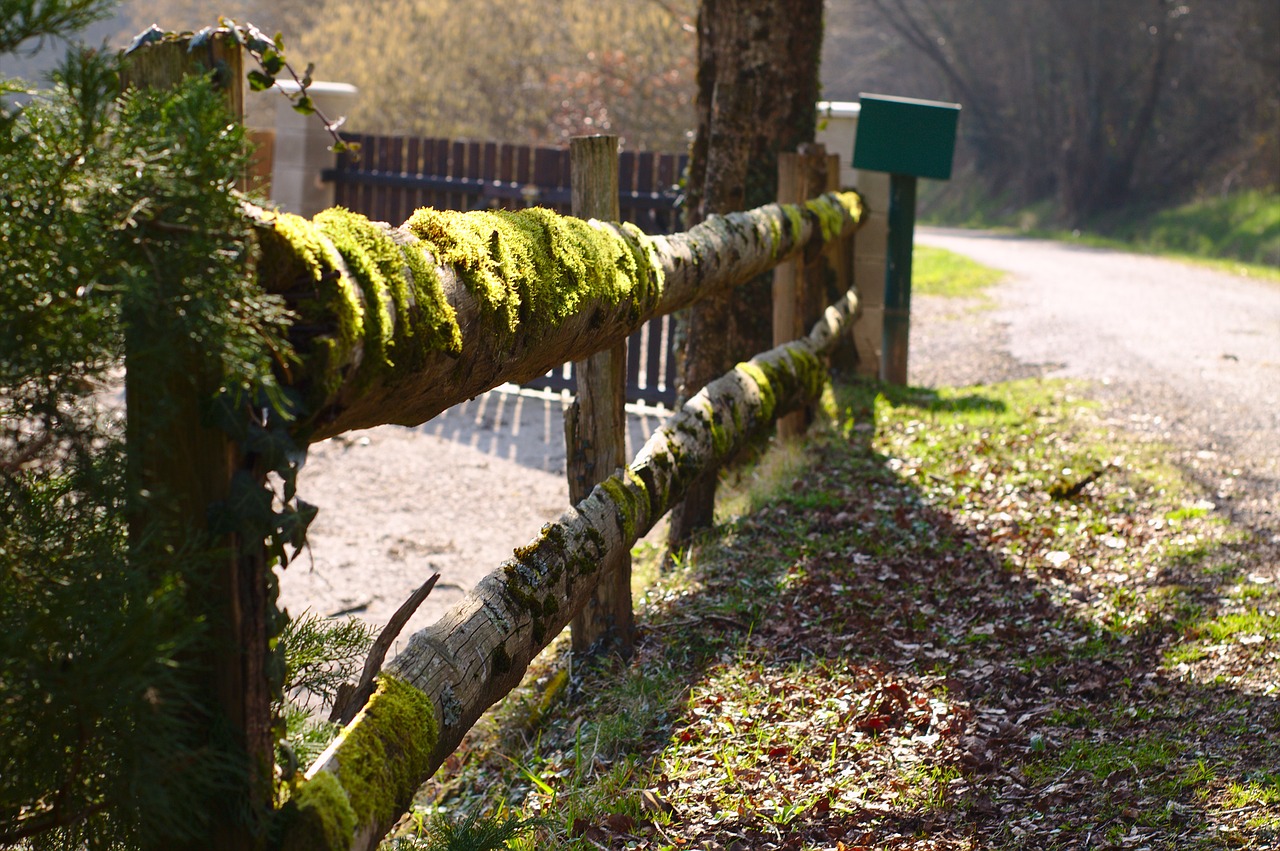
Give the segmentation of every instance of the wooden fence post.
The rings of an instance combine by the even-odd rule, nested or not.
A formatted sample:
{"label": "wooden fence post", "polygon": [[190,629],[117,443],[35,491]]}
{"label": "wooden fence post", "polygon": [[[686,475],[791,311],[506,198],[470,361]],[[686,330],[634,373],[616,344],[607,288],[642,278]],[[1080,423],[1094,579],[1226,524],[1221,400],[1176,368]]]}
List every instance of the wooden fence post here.
{"label": "wooden fence post", "polygon": [[[625,437],[626,341],[575,364],[578,396],[565,413],[566,463],[571,503],[576,504],[587,497],[595,485],[626,465]],[[593,597],[571,623],[571,646],[574,659],[582,660],[594,653],[612,651],[629,658],[633,647],[634,623],[631,594],[631,559],[628,551],[600,566],[603,572]],[[619,221],[618,140],[616,136],[590,136],[571,138],[570,155],[572,214],[580,218]]]}
{"label": "wooden fence post", "polygon": [[[835,241],[824,250],[833,276],[835,291],[846,292],[853,286],[855,250],[855,237],[851,235]],[[851,326],[835,346],[830,356],[830,364],[833,369],[847,376],[854,375],[858,367],[858,355]],[[840,154],[829,154],[827,164],[827,191],[839,191],[841,181]]]}
{"label": "wooden fence post", "polygon": [[[184,658],[193,694],[207,713],[210,741],[228,729],[247,757],[242,789],[222,800],[202,802],[209,809],[210,834],[190,846],[225,851],[262,848],[266,836],[256,818],[270,812],[273,799],[274,740],[267,663],[268,570],[264,546],[244,556],[235,540],[210,540],[208,552],[191,552],[190,537],[206,531],[209,506],[228,497],[232,477],[247,461],[225,432],[205,424],[204,412],[222,380],[208,354],[192,341],[171,349],[154,345],[165,335],[149,305],[128,304],[124,306],[126,379],[127,451],[132,486],[140,491],[130,509],[131,548],[143,559],[183,559],[199,563],[206,580],[188,599],[190,617],[207,620],[209,632],[207,644]],[[176,86],[185,77],[210,72],[205,61],[219,68],[218,82],[237,121],[244,117],[243,48],[232,38],[218,34],[200,51],[188,52],[189,38],[167,38],[131,52],[122,75],[125,87],[164,89]],[[155,848],[184,848],[189,846],[158,836]]]}
{"label": "wooden fence post", "polygon": [[[774,269],[773,290],[773,343],[774,347],[803,337],[827,301],[825,285],[819,286],[819,281],[809,281],[807,258],[802,253],[791,260],[780,264]],[[778,159],[778,203],[801,204],[827,190],[827,155],[822,144],[801,145],[797,152],[781,152]],[[789,414],[778,421],[777,432],[780,439],[803,435],[811,418],[810,410],[802,409]]]}

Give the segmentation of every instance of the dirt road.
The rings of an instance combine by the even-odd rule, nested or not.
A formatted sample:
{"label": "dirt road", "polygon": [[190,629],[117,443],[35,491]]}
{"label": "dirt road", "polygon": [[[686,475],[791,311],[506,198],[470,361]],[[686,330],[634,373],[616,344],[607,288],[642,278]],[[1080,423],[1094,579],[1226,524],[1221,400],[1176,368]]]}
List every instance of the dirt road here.
{"label": "dirt road", "polygon": [[949,357],[985,363],[986,381],[1031,374],[1093,379],[1124,425],[1174,442],[1226,502],[1249,523],[1280,530],[1277,493],[1280,489],[1280,286],[1175,261],[1045,241],[958,230],[922,229],[917,241],[953,251],[1009,273],[1007,280],[990,292],[995,308],[962,310],[928,300],[913,306],[912,382],[964,384],[977,376],[950,374]]}
{"label": "dirt road", "polygon": [[[561,399],[547,394],[517,394],[499,389],[457,406],[417,429],[391,426],[349,433],[313,446],[298,481],[301,497],[321,507],[309,533],[310,549],[281,573],[281,602],[293,615],[307,609],[323,615],[350,614],[380,626],[432,572],[441,572],[439,584],[402,634],[402,638],[432,622],[483,576],[536,536],[544,523],[556,519],[568,505]],[[652,413],[630,413],[628,446],[639,447],[661,420]]]}

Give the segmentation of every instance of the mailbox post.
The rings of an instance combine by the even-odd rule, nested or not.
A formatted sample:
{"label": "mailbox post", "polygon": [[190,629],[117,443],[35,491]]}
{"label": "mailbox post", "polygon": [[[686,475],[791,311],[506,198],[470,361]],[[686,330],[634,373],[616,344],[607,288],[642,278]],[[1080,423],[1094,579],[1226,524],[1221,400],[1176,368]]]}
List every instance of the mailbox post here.
{"label": "mailbox post", "polygon": [[881,372],[881,381],[905,385],[907,378],[912,254],[913,250],[917,181],[919,177],[946,180],[951,176],[955,138],[960,106],[955,104],[863,93],[860,97],[861,109],[852,165],[857,169],[890,172],[890,197]]}

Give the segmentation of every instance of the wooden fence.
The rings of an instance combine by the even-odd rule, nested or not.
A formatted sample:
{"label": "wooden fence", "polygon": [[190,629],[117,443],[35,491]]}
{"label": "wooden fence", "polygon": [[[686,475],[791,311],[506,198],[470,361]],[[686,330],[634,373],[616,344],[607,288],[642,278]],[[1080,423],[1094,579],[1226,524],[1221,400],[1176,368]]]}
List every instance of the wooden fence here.
{"label": "wooden fence", "polygon": [[[631,463],[617,470],[607,458],[590,473],[583,499],[481,582],[436,623],[411,637],[405,650],[385,665],[375,681],[364,681],[360,711],[330,748],[312,764],[289,804],[296,810],[285,848],[371,848],[409,802],[416,787],[436,770],[483,711],[517,685],[531,660],[572,620],[576,631],[582,615],[599,609],[597,621],[618,625],[630,619],[630,589],[602,603],[598,595],[632,547],[709,466],[723,462],[783,414],[816,400],[826,379],[823,361],[846,333],[857,302],[851,289],[825,311],[810,334],[761,354],[705,387],[650,439]],[[848,258],[841,250],[862,218],[857,195],[828,193],[817,200],[710,218],[687,233],[644,238],[607,224],[592,229],[616,239],[611,269],[624,257],[644,257],[622,297],[600,294],[584,298],[572,315],[550,318],[526,317],[514,334],[500,315],[477,307],[455,271],[438,267],[444,298],[457,309],[458,344],[414,357],[411,369],[368,360],[372,345],[356,343],[326,362],[325,394],[305,428],[313,439],[386,422],[419,422],[489,386],[545,370],[546,362],[581,361],[585,374],[607,372],[617,366],[592,366],[646,322],[786,264],[805,267],[830,256]],[[292,232],[302,253],[328,238],[323,227],[264,214],[261,227]],[[622,387],[592,379],[581,392],[615,394],[587,405],[596,419],[617,417]],[[419,250],[413,233],[376,230],[370,238],[388,239],[404,251]],[[298,293],[296,276],[276,285],[287,301],[299,294],[316,301],[314,290]],[[597,437],[567,447],[569,456],[592,451]],[[331,273],[321,273],[316,283],[341,286]],[[590,436],[589,425],[579,421],[571,432]],[[414,320],[406,313],[395,316],[394,326]],[[494,244],[493,257],[515,255]],[[292,268],[276,256],[271,267]],[[600,197],[617,197],[612,185]],[[790,308],[804,300],[789,294]]]}
{"label": "wooden fence", "polygon": [[[165,545],[202,565],[210,590],[188,601],[193,615],[210,619],[208,643],[183,673],[192,698],[210,710],[210,728],[242,745],[247,757],[236,789],[203,804],[216,827],[203,846],[220,850],[261,847],[265,820],[274,818],[285,849],[371,849],[484,710],[517,686],[532,658],[589,608],[623,556],[706,470],[729,458],[782,415],[817,399],[826,378],[824,359],[844,334],[858,301],[852,288],[825,310],[808,336],[758,355],[702,389],[622,469],[593,451],[601,432],[624,429],[621,348],[644,323],[728,290],[783,264],[806,265],[847,240],[862,221],[861,199],[854,193],[828,193],[809,201],[711,217],[686,233],[653,236],[607,221],[621,193],[615,139],[581,147],[612,155],[575,174],[569,201],[581,219],[536,210],[510,217],[481,212],[460,216],[422,210],[402,228],[334,208],[309,219],[244,203],[242,210],[256,232],[258,284],[293,309],[292,341],[299,359],[286,371],[297,417],[286,424],[247,408],[215,425],[208,409],[224,379],[197,339],[188,339],[174,350],[135,357],[161,311],[131,311],[126,326],[126,440],[130,467],[165,499],[138,503],[131,524],[166,531],[144,545],[159,553]],[[582,455],[586,495],[488,576],[385,665],[372,653],[354,693],[355,716],[299,781],[279,789],[270,772],[276,760],[271,685],[274,603],[269,538],[282,549],[300,517],[275,514],[266,474],[300,443],[387,423],[414,425],[501,383],[527,381],[568,360],[581,362],[584,381],[569,456]],[[158,88],[202,69],[205,51],[191,51],[184,39],[166,39],[146,47],[134,60],[133,75]],[[215,60],[239,68],[241,40],[220,32],[209,51]],[[234,84],[227,93],[233,110],[242,115],[242,94]],[[606,604],[631,610],[629,592]],[[191,545],[181,530],[207,530]]]}
{"label": "wooden fence", "polygon": [[[346,138],[360,144],[359,154],[341,153],[334,168],[322,172],[322,178],[335,184],[335,204],[379,221],[399,224],[420,206],[451,210],[516,209],[537,205],[565,214],[571,213],[570,156],[568,148],[387,135],[345,134]],[[678,184],[689,160],[686,154],[623,151],[618,156],[618,221],[632,223],[648,234],[670,234],[679,230],[681,196]],[[673,406],[677,397],[674,319],[661,316],[629,338],[628,401]],[[577,389],[573,366],[565,364],[525,383],[526,387],[557,391]]]}

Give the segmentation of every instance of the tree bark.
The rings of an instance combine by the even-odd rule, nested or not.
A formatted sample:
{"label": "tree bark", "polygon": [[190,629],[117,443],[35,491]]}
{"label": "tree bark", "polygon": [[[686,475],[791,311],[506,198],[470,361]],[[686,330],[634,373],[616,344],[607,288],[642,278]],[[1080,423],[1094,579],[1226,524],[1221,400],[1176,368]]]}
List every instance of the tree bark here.
{"label": "tree bark", "polygon": [[[371,849],[409,803],[415,790],[444,762],[482,713],[518,685],[532,659],[556,636],[592,595],[603,563],[634,545],[685,491],[703,469],[733,456],[755,435],[771,426],[778,416],[819,396],[827,378],[822,356],[834,348],[857,306],[852,290],[828,310],[807,337],[761,354],[707,385],[647,442],[630,465],[593,489],[590,495],[489,575],[437,622],[413,635],[406,649],[386,666],[380,692],[309,769],[297,796],[297,814],[284,847],[342,848]],[[325,839],[328,845],[315,844],[321,826],[337,823],[333,813],[348,807],[356,827]],[[397,693],[402,708],[425,695],[429,702],[413,712],[380,707],[378,697]],[[406,744],[405,721],[412,722],[426,739],[417,750]],[[319,783],[327,795],[311,795],[307,787]]]}
{"label": "tree bark", "polygon": [[[415,363],[383,370],[368,369],[368,345],[359,344],[346,351],[346,360],[333,366],[339,380],[323,400],[295,425],[296,431],[314,442],[346,431],[386,424],[418,425],[451,407],[505,382],[525,382],[563,363],[583,358],[620,342],[646,322],[754,278],[796,252],[824,245],[821,216],[839,224],[832,236],[849,236],[862,220],[861,204],[855,193],[829,193],[811,204],[788,210],[772,204],[744,213],[713,217],[682,235],[644,237],[629,231],[625,238],[641,242],[661,283],[638,296],[627,296],[615,302],[600,297],[585,299],[571,316],[551,322],[524,321],[512,332],[502,318],[484,310],[451,267],[436,266],[445,298],[455,312],[461,340],[460,352],[428,351]],[[258,271],[264,288],[293,300],[313,295],[312,282],[297,275],[304,252],[323,249],[334,266],[323,283],[359,291],[328,238],[304,220],[251,209],[265,240],[286,227],[307,237],[301,244],[280,237],[271,242]],[[338,316],[325,316],[306,331],[312,336],[298,346],[300,354],[338,338],[340,321]],[[413,234],[387,227],[386,233],[404,253],[415,252],[436,267]],[[394,324],[408,321],[387,295],[383,301]],[[326,376],[294,374],[293,381],[319,383]],[[621,233],[618,225],[597,224]],[[790,224],[798,213],[799,232]]]}
{"label": "tree bark", "polygon": [[[698,123],[690,169],[691,224],[704,218],[766,203],[776,197],[777,157],[780,151],[790,151],[814,139],[818,90],[818,66],[822,34],[822,0],[703,0],[699,13]],[[771,282],[764,278],[749,283],[741,294],[703,300],[689,312],[681,378],[681,395],[686,399],[737,361],[770,345],[771,325],[762,305],[769,303]],[[695,530],[712,523],[717,470],[709,470],[672,515],[669,540],[673,548],[681,546]]]}

